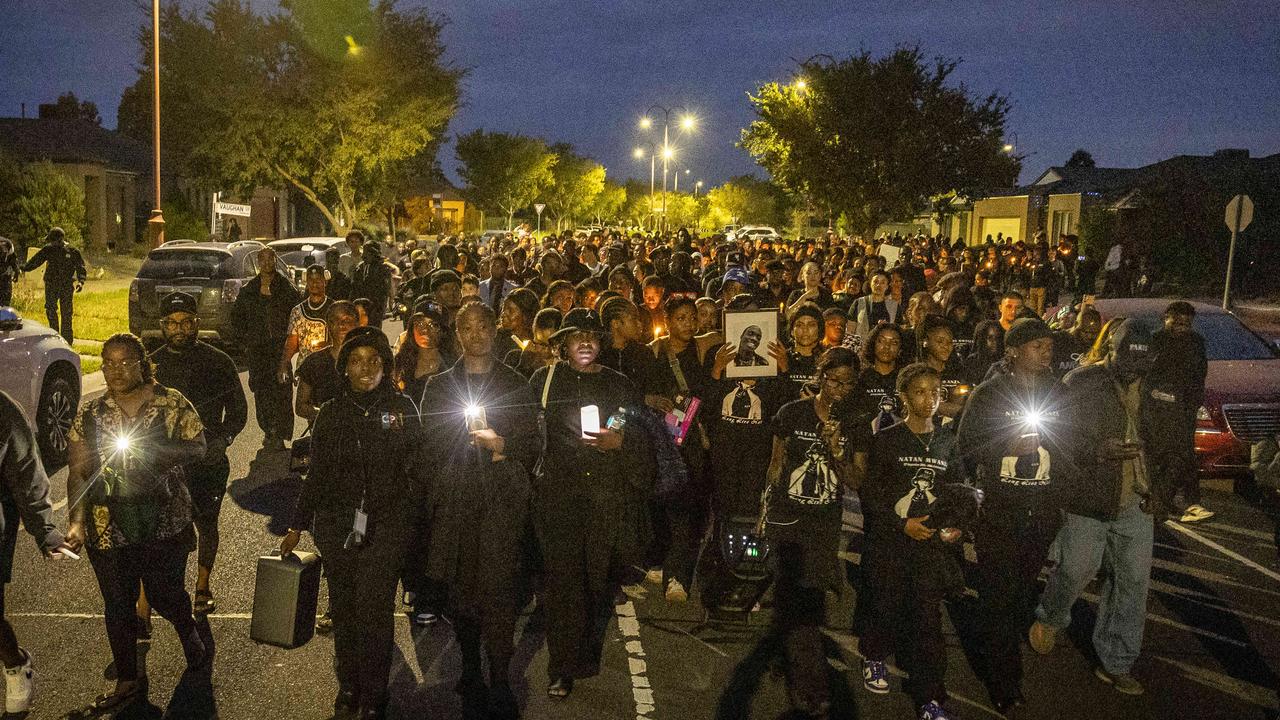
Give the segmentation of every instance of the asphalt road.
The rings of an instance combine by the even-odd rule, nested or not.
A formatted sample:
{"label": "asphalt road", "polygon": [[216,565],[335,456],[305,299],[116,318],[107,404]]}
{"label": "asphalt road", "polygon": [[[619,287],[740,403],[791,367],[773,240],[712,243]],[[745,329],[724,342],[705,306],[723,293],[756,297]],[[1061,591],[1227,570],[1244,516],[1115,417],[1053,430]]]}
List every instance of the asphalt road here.
{"label": "asphalt road", "polygon": [[[1276,718],[1279,708],[1275,668],[1280,661],[1280,573],[1275,540],[1276,519],[1217,482],[1205,502],[1218,516],[1195,525],[1158,529],[1145,644],[1134,673],[1147,687],[1146,696],[1122,697],[1093,678],[1088,637],[1096,604],[1097,586],[1077,605],[1072,630],[1052,655],[1040,658],[1024,647],[1029,707],[1038,718]],[[150,682],[150,699],[116,715],[122,718],[172,717],[281,720],[326,718],[336,687],[332,672],[332,640],[320,635],[300,649],[288,651],[254,643],[248,635],[256,557],[273,549],[285,527],[280,515],[297,490],[286,474],[287,454],[258,452],[262,439],[250,412],[250,426],[230,449],[232,480],[221,518],[222,546],[214,584],[219,606],[208,622],[218,648],[212,679],[181,678],[183,660],[171,627],[156,617],[155,640],[146,647],[145,663]],[[579,683],[569,701],[554,703],[544,695],[546,654],[538,611],[521,618],[516,663],[525,718],[574,719],[786,718],[789,704],[765,635],[769,609],[754,614],[749,624],[708,623],[697,603],[667,606],[654,586],[631,587],[610,627],[602,675]],[[21,540],[7,602],[9,617],[36,664],[38,701],[31,718],[72,717],[108,685],[110,658],[101,614],[103,605],[87,561],[42,561],[29,540]],[[458,651],[447,623],[418,633],[403,619],[398,622],[391,711],[394,718],[455,718],[462,714],[452,688],[458,676]],[[852,590],[830,602],[830,668],[838,689],[834,717],[912,718],[910,699],[898,692],[875,697],[861,687],[856,639],[848,634]],[[968,602],[948,607],[949,684],[953,709],[964,718],[996,718],[966,655]],[[861,542],[861,517],[853,500],[845,516],[848,568],[854,573]],[[58,523],[65,521],[65,470],[53,479]],[[190,586],[194,586],[194,555],[189,565]]]}

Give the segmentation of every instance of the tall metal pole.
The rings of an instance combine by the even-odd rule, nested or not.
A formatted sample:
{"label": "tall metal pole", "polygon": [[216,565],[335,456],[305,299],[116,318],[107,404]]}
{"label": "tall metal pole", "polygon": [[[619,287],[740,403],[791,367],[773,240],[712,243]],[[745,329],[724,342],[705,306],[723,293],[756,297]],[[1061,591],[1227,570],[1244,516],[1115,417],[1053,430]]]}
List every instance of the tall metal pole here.
{"label": "tall metal pole", "polygon": [[669,154],[668,131],[669,122],[664,120],[663,161],[663,184],[662,207],[662,231],[665,235],[667,228],[667,186]]}
{"label": "tall metal pole", "polygon": [[656,155],[653,151],[652,144],[651,144],[651,172],[650,195],[650,216],[652,217],[654,213],[655,177],[656,177]]}
{"label": "tall metal pole", "polygon": [[1234,221],[1231,228],[1232,232],[1231,237],[1222,304],[1222,310],[1229,310],[1229,298],[1233,268],[1234,252],[1241,222],[1243,213],[1244,202],[1237,203]]}
{"label": "tall metal pole", "polygon": [[148,228],[152,247],[157,247],[164,242],[164,230],[165,224],[161,207],[160,119],[160,32],[159,28],[160,8],[160,0],[152,0],[153,56],[153,159],[154,205],[148,224]]}

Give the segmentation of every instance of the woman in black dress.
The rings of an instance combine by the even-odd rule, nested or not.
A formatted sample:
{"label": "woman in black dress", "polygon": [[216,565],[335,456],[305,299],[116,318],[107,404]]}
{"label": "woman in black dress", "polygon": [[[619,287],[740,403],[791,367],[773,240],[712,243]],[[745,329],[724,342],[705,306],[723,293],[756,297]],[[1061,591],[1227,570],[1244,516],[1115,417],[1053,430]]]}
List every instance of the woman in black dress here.
{"label": "woman in black dress", "polygon": [[[544,559],[545,593],[543,598],[547,620],[549,696],[562,699],[572,692],[574,681],[599,674],[603,640],[620,570],[637,563],[647,537],[647,495],[653,475],[651,452],[643,433],[618,427],[618,422],[642,406],[641,395],[624,376],[597,363],[603,331],[597,312],[574,308],[565,319],[563,344],[568,359],[536,371],[528,384],[544,409],[545,443],[533,500],[534,521]],[[598,418],[598,433],[583,425],[584,409],[594,407]]]}
{"label": "woman in black dress", "polygon": [[[529,473],[538,449],[536,404],[523,376],[494,358],[493,345],[497,327],[493,310],[479,301],[464,305],[457,316],[457,336],[464,355],[454,366],[428,380],[421,405],[426,443],[427,549],[427,577],[447,589],[444,615],[451,620],[462,651],[462,677],[457,686],[466,708],[489,705],[495,717],[515,717],[519,712],[509,679],[519,591],[518,582],[530,495]],[[489,676],[486,684],[482,661],[482,647],[488,659]]]}

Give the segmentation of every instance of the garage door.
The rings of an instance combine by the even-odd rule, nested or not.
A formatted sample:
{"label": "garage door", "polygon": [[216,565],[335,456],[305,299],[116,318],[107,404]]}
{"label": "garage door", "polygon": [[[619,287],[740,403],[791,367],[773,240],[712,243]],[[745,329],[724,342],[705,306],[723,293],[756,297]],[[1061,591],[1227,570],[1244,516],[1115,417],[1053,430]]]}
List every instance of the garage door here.
{"label": "garage door", "polygon": [[983,217],[981,221],[979,238],[975,239],[976,242],[984,242],[989,234],[994,239],[1001,232],[1006,239],[1012,237],[1014,241],[1021,240],[1021,219],[1017,217]]}

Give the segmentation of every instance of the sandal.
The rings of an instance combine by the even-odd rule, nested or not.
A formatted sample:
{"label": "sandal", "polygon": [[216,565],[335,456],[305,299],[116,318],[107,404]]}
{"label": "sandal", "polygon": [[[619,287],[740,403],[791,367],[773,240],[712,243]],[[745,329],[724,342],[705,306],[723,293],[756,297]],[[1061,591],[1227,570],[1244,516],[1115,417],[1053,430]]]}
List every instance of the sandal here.
{"label": "sandal", "polygon": [[121,708],[137,699],[145,693],[145,684],[140,680],[134,682],[131,688],[122,692],[115,691],[98,695],[89,708],[96,713],[103,713]]}
{"label": "sandal", "polygon": [[193,613],[196,615],[205,615],[213,612],[216,608],[216,603],[211,592],[204,592],[196,591],[193,605]]}

